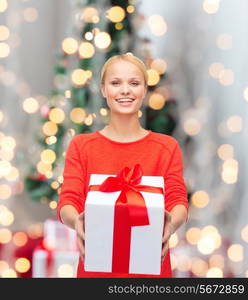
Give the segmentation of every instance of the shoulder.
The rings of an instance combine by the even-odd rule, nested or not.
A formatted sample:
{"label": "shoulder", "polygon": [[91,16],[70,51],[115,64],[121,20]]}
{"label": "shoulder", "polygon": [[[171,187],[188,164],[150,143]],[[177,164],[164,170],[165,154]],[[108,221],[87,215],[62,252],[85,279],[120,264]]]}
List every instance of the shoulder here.
{"label": "shoulder", "polygon": [[163,147],[167,149],[168,151],[172,153],[175,149],[175,148],[179,146],[179,144],[177,140],[173,137],[162,133],[152,132],[151,139],[152,142],[159,144]]}
{"label": "shoulder", "polygon": [[79,149],[80,149],[86,145],[87,143],[92,141],[98,138],[97,134],[94,132],[90,133],[84,133],[78,134],[71,139],[70,144],[70,145],[75,147]]}

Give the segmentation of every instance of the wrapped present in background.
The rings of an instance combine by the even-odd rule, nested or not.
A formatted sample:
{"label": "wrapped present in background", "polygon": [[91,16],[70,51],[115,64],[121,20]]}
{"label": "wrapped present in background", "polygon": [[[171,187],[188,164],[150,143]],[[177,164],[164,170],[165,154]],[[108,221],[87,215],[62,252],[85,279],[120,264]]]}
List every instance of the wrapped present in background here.
{"label": "wrapped present in background", "polygon": [[32,260],[32,278],[45,277],[76,277],[77,266],[79,254],[77,244],[76,234],[75,230],[71,229],[58,221],[49,219],[44,222],[44,234],[43,239],[39,245],[35,249],[33,253]]}
{"label": "wrapped present in background", "polygon": [[142,176],[142,171],[140,165],[136,165],[133,169],[125,168],[117,175],[107,175],[91,174],[89,186],[89,191],[87,195],[85,207],[85,262],[84,266],[86,271],[126,273],[135,274],[160,274],[161,270],[161,260],[162,238],[164,219],[164,178],[160,176]]}

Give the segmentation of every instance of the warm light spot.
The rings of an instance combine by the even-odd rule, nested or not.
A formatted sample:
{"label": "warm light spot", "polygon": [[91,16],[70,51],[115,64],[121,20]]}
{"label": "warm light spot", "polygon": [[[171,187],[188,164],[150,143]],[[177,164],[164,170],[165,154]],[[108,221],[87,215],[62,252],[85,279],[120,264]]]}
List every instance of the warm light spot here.
{"label": "warm light spot", "polygon": [[10,52],[10,48],[8,44],[4,42],[0,42],[0,58],[4,58],[8,56]]}
{"label": "warm light spot", "polygon": [[[74,129],[72,128],[70,128],[70,130],[69,128],[67,132],[68,136],[72,137],[75,136],[76,133]],[[62,155],[65,156],[65,152],[64,151]]]}
{"label": "warm light spot", "polygon": [[53,189],[57,189],[60,185],[57,181],[53,181],[51,184],[51,186]]}
{"label": "warm light spot", "polygon": [[64,179],[62,175],[57,177],[59,178],[57,179],[59,183],[63,183]]}
{"label": "warm light spot", "polygon": [[232,145],[228,144],[223,144],[220,146],[219,147],[217,151],[219,157],[223,160],[232,159],[234,155],[234,147]]}
{"label": "warm light spot", "polygon": [[54,151],[50,149],[45,149],[47,150],[43,150],[41,153],[40,158],[41,156],[41,161],[45,164],[52,164],[56,159],[56,155]]}
{"label": "warm light spot", "polygon": [[150,107],[155,110],[158,110],[163,108],[165,104],[165,99],[162,94],[156,93],[152,93],[150,97],[149,96],[149,101],[148,103],[149,107]]}
{"label": "warm light spot", "polygon": [[154,86],[155,85],[159,82],[160,78],[160,77],[159,73],[155,70],[153,69],[149,69],[148,71],[147,69],[148,80],[147,84],[150,86]]}
{"label": "warm light spot", "polygon": [[227,50],[232,48],[232,36],[228,34],[222,34],[218,36],[216,40],[217,47],[223,50]]}
{"label": "warm light spot", "polygon": [[100,110],[100,114],[103,116],[107,116],[108,112],[106,108],[101,108]]}
{"label": "warm light spot", "polygon": [[28,271],[29,271],[29,270],[31,266],[30,262],[27,258],[21,257],[22,258],[18,258],[15,262],[15,269],[18,270],[16,271],[20,273],[24,273]]}
{"label": "warm light spot", "polygon": [[219,8],[219,1],[221,0],[204,0],[203,4],[203,8],[206,13],[210,14],[214,14],[218,12]]}
{"label": "warm light spot", "polygon": [[70,55],[71,54],[73,54],[77,52],[78,48],[78,44],[77,40],[76,40],[73,38],[67,37],[69,38],[65,38],[62,42],[62,48],[64,52]]}
{"label": "warm light spot", "polygon": [[31,114],[32,113],[36,113],[39,108],[39,104],[37,100],[33,98],[30,97],[30,98],[25,99],[23,102],[23,107],[24,111]]}
{"label": "warm light spot", "polygon": [[53,136],[57,133],[58,129],[58,127],[56,123],[49,121],[47,122],[45,122],[42,128],[44,134],[48,136]]}
{"label": "warm light spot", "polygon": [[243,92],[244,99],[248,102],[248,87],[246,87]]}
{"label": "warm light spot", "polygon": [[229,259],[233,261],[234,262],[239,262],[243,260],[244,258],[244,253],[243,253],[244,251],[243,246],[239,244],[235,244],[231,245],[228,249],[227,252]]}
{"label": "warm light spot", "polygon": [[7,269],[3,271],[2,276],[4,278],[17,278],[17,276],[16,272],[12,269]]}
{"label": "warm light spot", "polygon": [[96,34],[94,38],[94,42],[96,46],[100,49],[105,49],[109,47],[111,43],[111,39],[110,35],[106,32],[100,32]]}
{"label": "warm light spot", "polygon": [[0,149],[0,159],[4,161],[11,161],[14,157],[15,153],[14,153],[13,149],[7,148],[7,149],[2,147],[2,149]]}
{"label": "warm light spot", "polygon": [[106,14],[107,13],[106,17],[111,21],[115,23],[121,22],[125,17],[125,11],[122,7],[118,6],[114,6],[112,7],[108,10],[107,10]]}
{"label": "warm light spot", "polygon": [[29,236],[29,237],[35,239],[40,237],[43,236],[43,223],[34,223],[36,224],[29,225],[28,230],[27,228],[27,232]]}
{"label": "warm light spot", "polygon": [[71,79],[74,84],[79,86],[84,85],[87,81],[88,78],[85,70],[81,69],[76,69],[72,72],[71,77]]}
{"label": "warm light spot", "polygon": [[224,268],[224,257],[222,255],[218,254],[216,254],[212,255],[209,259],[209,266],[212,267],[216,267],[222,269]]}
{"label": "warm light spot", "polygon": [[3,41],[8,39],[10,34],[10,32],[8,28],[9,27],[7,27],[3,25],[1,25],[0,28],[0,41]]}
{"label": "warm light spot", "polygon": [[12,238],[12,234],[10,230],[5,228],[1,228],[3,229],[0,229],[0,243],[1,243],[5,244],[10,242]]}
{"label": "warm light spot", "polygon": [[201,125],[199,121],[197,119],[193,118],[188,118],[190,119],[185,120],[183,124],[184,131],[189,135],[191,136],[195,136],[195,135],[199,134],[199,133],[201,129]]}
{"label": "warm light spot", "polygon": [[85,119],[84,124],[85,122],[85,125],[89,126],[93,124],[93,118],[91,114],[89,114]]}
{"label": "warm light spot", "polygon": [[65,96],[67,99],[71,98],[71,91],[70,90],[66,90],[65,92]]}
{"label": "warm light spot", "polygon": [[248,223],[241,231],[241,236],[244,241],[248,243]]}
{"label": "warm light spot", "polygon": [[138,118],[141,118],[143,114],[141,110],[139,110],[138,113]]}
{"label": "warm light spot", "polygon": [[78,107],[76,107],[72,109],[70,113],[70,118],[73,122],[78,124],[82,123],[85,119],[86,118],[86,114],[85,109]]}
{"label": "warm light spot", "polygon": [[99,18],[98,13],[98,10],[96,8],[92,7],[87,7],[85,8],[84,8],[81,14],[81,18],[84,22],[89,23],[98,23],[96,22]]}
{"label": "warm light spot", "polygon": [[123,27],[123,23],[116,23],[115,26],[116,30],[122,30],[124,26]]}
{"label": "warm light spot", "polygon": [[50,121],[51,121],[58,124],[63,122],[65,118],[65,114],[63,110],[59,108],[55,108],[51,109],[49,113],[49,117]]}
{"label": "warm light spot", "polygon": [[0,277],[1,275],[5,270],[9,268],[9,266],[7,262],[2,260],[0,260]]}
{"label": "warm light spot", "polygon": [[0,0],[0,12],[3,12],[7,9],[8,5],[7,0]]}
{"label": "warm light spot", "polygon": [[172,234],[169,240],[169,247],[172,248],[173,248],[178,244],[179,240],[177,233],[173,233],[175,234]]}
{"label": "warm light spot", "polygon": [[9,149],[11,150],[15,148],[16,146],[16,142],[14,138],[10,136],[6,136],[1,139],[1,143],[0,143],[3,148],[5,149]]}
{"label": "warm light spot", "polygon": [[223,163],[222,172],[222,179],[225,183],[230,184],[236,183],[237,182],[238,174],[238,163],[236,160],[232,159],[228,159]]}
{"label": "warm light spot", "polygon": [[13,242],[17,247],[21,247],[25,245],[27,243],[28,239],[27,234],[24,232],[16,232],[15,234],[14,232],[13,238]]}
{"label": "warm light spot", "polygon": [[86,32],[85,35],[85,39],[90,41],[90,40],[94,39],[92,38],[94,37],[92,32]]}
{"label": "warm light spot", "polygon": [[0,178],[9,174],[12,168],[11,164],[7,161],[3,161],[5,160],[1,161],[0,162]]}
{"label": "warm light spot", "polygon": [[157,36],[160,36],[166,33],[167,29],[167,26],[165,21],[162,16],[158,15],[151,15],[148,19],[148,24],[152,33]]}
{"label": "warm light spot", "polygon": [[0,212],[0,224],[4,226],[10,226],[14,221],[14,214],[9,210],[7,209]]}
{"label": "warm light spot", "polygon": [[219,82],[223,85],[226,86],[233,84],[234,80],[234,72],[230,69],[222,69],[224,70],[220,71],[218,78],[219,78]]}
{"label": "warm light spot", "polygon": [[197,227],[192,227],[188,229],[186,233],[186,238],[189,243],[194,245],[197,244],[198,241],[201,235],[201,230]]}
{"label": "warm light spot", "polygon": [[201,277],[205,276],[206,273],[208,269],[208,264],[203,260],[199,258],[193,258],[192,261],[191,265],[191,269],[192,273],[199,277]]}
{"label": "warm light spot", "polygon": [[9,185],[5,184],[0,184],[0,200],[4,200],[8,199],[11,195],[11,189]]}
{"label": "warm light spot", "polygon": [[87,42],[82,42],[79,47],[78,52],[79,50],[79,54],[81,58],[89,58],[93,56],[95,52],[95,48],[94,47],[91,43]]}
{"label": "warm light spot", "polygon": [[133,13],[135,11],[135,7],[132,5],[128,5],[126,9],[128,13]]}
{"label": "warm light spot", "polygon": [[36,8],[30,7],[28,7],[24,9],[23,14],[24,20],[28,22],[33,22],[37,20],[38,18],[38,12]]}
{"label": "warm light spot", "polygon": [[48,145],[51,145],[56,143],[57,141],[57,137],[52,135],[52,136],[47,137],[46,140],[45,140]]}
{"label": "warm light spot", "polygon": [[209,201],[209,196],[206,191],[200,190],[201,191],[197,191],[193,193],[192,197],[192,201],[193,205],[194,205],[199,208],[202,208],[208,205]]}
{"label": "warm light spot", "polygon": [[67,277],[71,277],[69,278],[73,277],[74,273],[73,271],[73,267],[69,264],[62,264],[58,269],[58,277],[60,278]]}
{"label": "warm light spot", "polygon": [[57,202],[56,201],[52,201],[49,203],[49,207],[52,209],[56,209],[57,207]]}
{"label": "warm light spot", "polygon": [[19,170],[17,168],[13,167],[12,167],[9,173],[5,175],[5,178],[9,181],[16,181],[19,177]]}
{"label": "warm light spot", "polygon": [[211,75],[212,77],[217,79],[218,77],[219,79],[220,72],[224,69],[224,65],[222,63],[216,62],[211,64],[210,63],[209,70],[210,77]]}
{"label": "warm light spot", "polygon": [[207,236],[203,236],[205,237],[202,237],[198,240],[197,245],[197,249],[198,247],[199,252],[202,252],[201,253],[206,255],[211,253],[215,250],[215,246],[214,241],[211,237]]}
{"label": "warm light spot", "polygon": [[167,65],[165,61],[166,60],[160,59],[159,58],[154,60],[153,60],[151,64],[151,68],[155,70],[160,74],[164,74],[165,73],[167,69]]}
{"label": "warm light spot", "polygon": [[236,132],[240,132],[242,129],[243,125],[243,121],[241,117],[237,115],[235,115],[230,117],[229,117],[227,121],[227,127],[230,131],[235,133]]}
{"label": "warm light spot", "polygon": [[207,272],[206,277],[209,278],[222,278],[223,276],[223,272],[220,268],[214,267],[210,268]]}

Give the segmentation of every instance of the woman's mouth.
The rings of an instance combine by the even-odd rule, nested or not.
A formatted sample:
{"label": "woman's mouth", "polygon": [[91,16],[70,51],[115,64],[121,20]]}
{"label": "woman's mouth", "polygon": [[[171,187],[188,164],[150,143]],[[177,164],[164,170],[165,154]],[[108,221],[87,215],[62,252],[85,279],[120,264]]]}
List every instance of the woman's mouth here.
{"label": "woman's mouth", "polygon": [[130,98],[119,98],[115,99],[118,103],[123,104],[133,103],[132,102],[136,99]]}

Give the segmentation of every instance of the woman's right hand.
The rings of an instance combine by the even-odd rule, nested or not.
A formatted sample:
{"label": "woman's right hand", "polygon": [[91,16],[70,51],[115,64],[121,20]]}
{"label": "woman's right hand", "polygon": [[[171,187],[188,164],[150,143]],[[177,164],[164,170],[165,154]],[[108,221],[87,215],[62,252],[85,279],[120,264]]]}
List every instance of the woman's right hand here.
{"label": "woman's right hand", "polygon": [[75,229],[77,236],[77,240],[80,254],[82,258],[82,260],[84,260],[85,252],[85,246],[84,248],[85,242],[84,244],[85,236],[85,213],[83,212],[77,216],[75,223]]}

